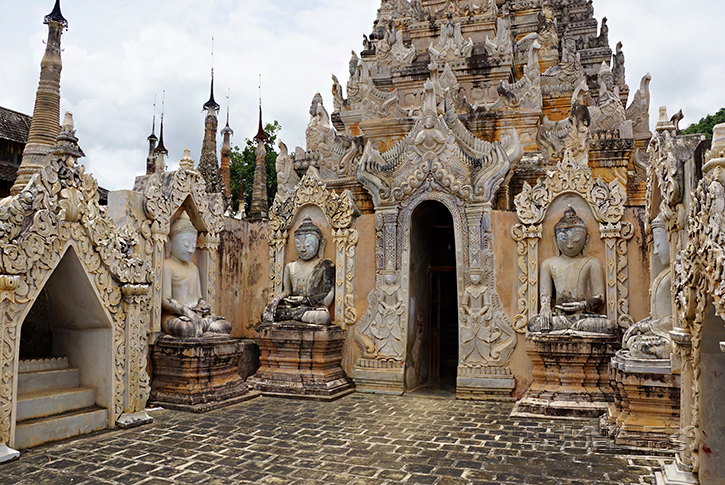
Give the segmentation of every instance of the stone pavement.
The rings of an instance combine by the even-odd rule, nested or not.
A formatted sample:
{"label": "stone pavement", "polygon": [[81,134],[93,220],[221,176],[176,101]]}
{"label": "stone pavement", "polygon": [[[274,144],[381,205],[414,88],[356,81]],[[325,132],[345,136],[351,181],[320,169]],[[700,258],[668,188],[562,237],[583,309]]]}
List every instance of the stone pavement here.
{"label": "stone pavement", "polygon": [[106,432],[24,452],[18,461],[0,465],[0,484],[131,484],[158,485],[176,483],[201,484],[343,484],[360,485],[413,484],[574,484],[653,483],[653,470],[662,463],[662,458],[624,455],[600,445],[609,443],[596,435],[596,420],[540,420],[508,417],[513,403],[464,401],[416,395],[386,396],[355,393],[330,404],[262,397],[232,407],[203,414],[191,414],[165,410],[152,411],[155,422],[144,427]]}

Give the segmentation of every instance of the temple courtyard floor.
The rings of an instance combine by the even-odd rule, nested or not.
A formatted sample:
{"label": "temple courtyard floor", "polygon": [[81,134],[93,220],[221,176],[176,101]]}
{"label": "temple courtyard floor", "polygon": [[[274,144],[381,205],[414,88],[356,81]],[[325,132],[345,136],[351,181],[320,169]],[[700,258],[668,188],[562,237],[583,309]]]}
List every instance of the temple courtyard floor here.
{"label": "temple courtyard floor", "polygon": [[598,434],[596,419],[561,420],[509,417],[513,402],[460,401],[448,396],[412,394],[389,396],[355,393],[330,403],[262,397],[231,407],[203,414],[192,414],[166,410],[151,410],[155,423],[134,429],[109,431],[25,451],[17,461],[0,465],[0,484],[135,484],[156,485],[176,483],[203,484],[348,484],[361,485],[410,484],[654,484],[654,472],[666,458],[631,453],[616,448]]}

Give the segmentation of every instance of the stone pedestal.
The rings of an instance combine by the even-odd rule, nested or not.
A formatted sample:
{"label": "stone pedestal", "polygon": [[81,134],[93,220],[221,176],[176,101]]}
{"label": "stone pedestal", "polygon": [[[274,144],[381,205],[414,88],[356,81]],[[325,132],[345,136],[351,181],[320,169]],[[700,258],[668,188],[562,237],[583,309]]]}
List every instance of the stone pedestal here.
{"label": "stone pedestal", "polygon": [[467,400],[495,400],[500,401],[513,400],[511,393],[515,387],[515,379],[508,367],[470,367],[459,365],[458,368],[456,386],[456,398]]}
{"label": "stone pedestal", "polygon": [[515,405],[513,415],[522,415],[556,416],[565,417],[598,417],[606,411],[609,405],[614,399],[614,392],[609,383],[608,364],[621,344],[616,337],[585,337],[562,335],[532,334],[526,338],[526,351],[533,364],[533,382],[522,400]]}
{"label": "stone pedestal", "polygon": [[257,327],[255,337],[260,349],[260,367],[256,374],[247,380],[248,384],[266,396],[285,397],[330,401],[341,397],[354,391],[352,381],[346,376],[341,364],[345,332],[337,325],[324,325],[308,324],[292,321],[264,324]]}
{"label": "stone pedestal", "polygon": [[243,341],[224,335],[206,336],[202,338],[188,339],[174,338],[166,335],[161,337],[153,347],[151,354],[153,369],[150,402],[165,408],[193,412],[204,412],[239,403],[257,396],[260,393],[251,392],[238,373],[238,367],[244,351]]}
{"label": "stone pedestal", "polygon": [[610,405],[607,413],[600,418],[600,430],[603,435],[613,438],[616,444],[655,451],[659,450],[664,451],[673,450],[675,445],[669,438],[679,430],[680,403],[680,376],[671,373],[670,359],[638,359],[630,357],[629,351],[620,350],[610,362],[610,382],[615,391],[614,402]]}

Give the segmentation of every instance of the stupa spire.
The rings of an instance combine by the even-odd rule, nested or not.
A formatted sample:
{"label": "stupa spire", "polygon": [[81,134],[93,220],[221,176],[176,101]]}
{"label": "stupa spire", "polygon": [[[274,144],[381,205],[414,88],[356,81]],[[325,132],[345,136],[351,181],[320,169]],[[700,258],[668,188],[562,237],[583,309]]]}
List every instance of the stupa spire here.
{"label": "stupa spire", "polygon": [[154,153],[158,139],[155,134],[155,119],[156,99],[156,95],[153,104],[154,109],[152,121],[152,133],[147,139],[149,143],[149,151],[147,157],[147,169],[146,173],[147,175],[155,173],[155,164],[156,158]]}
{"label": "stupa spire", "polygon": [[48,36],[45,53],[41,62],[40,80],[36,95],[33,114],[27,142],[20,167],[18,168],[16,182],[10,190],[12,195],[18,194],[28,182],[34,173],[38,172],[46,163],[45,158],[55,144],[57,136],[60,132],[60,80],[62,68],[61,51],[61,38],[63,30],[68,27],[68,22],[62,15],[60,8],[60,0],[56,0],[55,5],[51,13],[44,17],[44,23],[48,25]]}
{"label": "stupa spire", "polygon": [[226,125],[221,131],[223,138],[221,153],[221,174],[224,185],[226,198],[229,199],[231,194],[230,181],[231,148],[230,138],[233,132],[229,125],[229,114],[230,94],[230,90],[228,91],[227,100]]}
{"label": "stupa spire", "polygon": [[162,96],[162,105],[160,125],[160,129],[159,140],[158,144],[154,150],[155,164],[154,173],[160,173],[164,172],[165,168],[165,156],[169,154],[164,144],[164,116],[165,94],[165,89]]}
{"label": "stupa spire", "polygon": [[259,220],[267,218],[268,210],[267,176],[266,169],[266,153],[265,142],[270,139],[263,130],[262,115],[261,82],[261,76],[260,74],[259,94],[259,121],[258,132],[253,139],[257,142],[256,157],[256,163],[252,191],[252,195],[248,217],[249,220]]}
{"label": "stupa spire", "polygon": [[202,106],[206,112],[205,123],[205,132],[198,169],[206,182],[206,189],[207,193],[226,193],[219,167],[219,163],[217,155],[217,142],[216,137],[218,126],[218,121],[217,117],[220,106],[215,102],[213,90],[214,83],[213,50],[214,39],[212,36],[212,48],[211,87],[210,99]]}

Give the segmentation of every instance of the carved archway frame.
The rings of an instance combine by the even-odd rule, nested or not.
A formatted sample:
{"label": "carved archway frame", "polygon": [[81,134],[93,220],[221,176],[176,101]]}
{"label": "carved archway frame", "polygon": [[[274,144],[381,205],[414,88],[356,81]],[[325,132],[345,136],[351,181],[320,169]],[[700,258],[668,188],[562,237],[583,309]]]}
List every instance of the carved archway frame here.
{"label": "carved archway frame", "polygon": [[632,238],[634,229],[632,224],[622,220],[625,206],[625,189],[617,179],[606,185],[600,178],[594,179],[591,168],[576,161],[568,149],[562,160],[557,165],[557,170],[538,180],[534,188],[525,182],[522,191],[514,198],[519,223],[512,227],[512,236],[517,243],[518,293],[517,314],[514,319],[514,328],[520,333],[525,333],[527,322],[538,313],[539,293],[539,261],[538,248],[542,233],[542,223],[552,202],[561,194],[575,194],[581,196],[588,204],[599,226],[599,232],[605,246],[606,306],[608,318],[625,328],[634,323],[629,313],[628,262],[628,240]]}
{"label": "carved archway frame", "polygon": [[216,271],[218,264],[219,233],[224,229],[224,202],[221,194],[207,194],[204,177],[196,170],[180,169],[176,171],[152,175],[137,183],[137,189],[143,190],[144,200],[144,210],[147,220],[143,222],[142,231],[153,239],[153,252],[152,257],[154,274],[152,292],[153,307],[148,332],[154,337],[161,332],[161,275],[171,222],[182,208],[186,211],[199,234],[197,241],[198,254],[197,260],[204,297],[213,312],[217,309],[216,294]]}
{"label": "carved archway frame", "polygon": [[[149,288],[151,280],[150,237],[130,225],[116,227],[98,203],[98,182],[76,163],[76,158],[57,146],[48,164],[15,196],[4,199],[0,211],[0,340],[2,347],[0,354],[0,451],[14,444],[20,333],[23,320],[65,254],[72,247],[102,307],[107,313],[112,331],[114,353],[112,357],[113,386],[112,402],[109,406],[109,425],[124,420],[123,416],[143,412],[150,391],[148,375],[146,371],[147,342],[145,330],[150,302]],[[71,136],[76,150],[74,132],[62,132],[67,138]]]}
{"label": "carved archway frame", "polygon": [[[701,398],[700,379],[702,371],[701,360],[704,321],[708,306],[713,304],[718,318],[725,319],[725,148],[713,146],[712,150],[707,152],[703,169],[703,177],[694,191],[687,220],[687,244],[677,256],[673,276],[676,314],[679,326],[670,331],[683,377],[683,388],[680,427],[682,447],[678,454],[677,467],[684,471],[697,474],[700,469],[701,459],[699,454],[702,442],[701,417]],[[689,382],[689,391],[685,392],[685,384]],[[725,351],[725,345],[721,342],[721,350]]]}
{"label": "carved archway frame", "polygon": [[332,233],[335,244],[335,313],[333,322],[344,329],[355,324],[357,320],[357,313],[355,307],[355,264],[356,250],[359,237],[357,229],[352,228],[355,218],[360,214],[348,190],[340,196],[327,188],[320,178],[316,168],[310,166],[306,173],[289,196],[282,198],[278,192],[270,211],[268,242],[270,249],[270,299],[282,292],[286,248],[290,229],[299,210],[308,205],[314,205],[321,209],[332,229]]}

